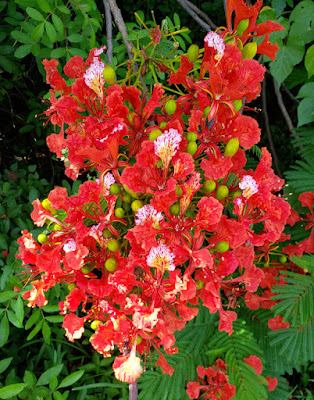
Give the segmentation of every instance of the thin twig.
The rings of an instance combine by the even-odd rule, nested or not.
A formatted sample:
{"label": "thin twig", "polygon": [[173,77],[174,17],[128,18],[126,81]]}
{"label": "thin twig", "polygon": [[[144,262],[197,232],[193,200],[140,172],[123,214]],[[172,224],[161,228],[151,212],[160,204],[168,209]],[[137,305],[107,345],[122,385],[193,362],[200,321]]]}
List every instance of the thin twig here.
{"label": "thin twig", "polygon": [[264,118],[265,122],[265,126],[269,144],[274,163],[276,174],[280,177],[282,177],[281,171],[280,171],[278,159],[274,144],[273,142],[272,135],[270,127],[268,114],[267,111],[266,87],[266,79],[264,79],[262,85],[262,102]]}
{"label": "thin twig", "polygon": [[204,21],[208,23],[212,30],[213,28],[213,30],[217,29],[217,25],[208,17],[206,13],[205,13],[201,10],[194,4],[188,0],[185,0],[186,3],[188,7],[189,7],[197,14],[202,18],[203,18]]}
{"label": "thin twig", "polygon": [[273,82],[276,96],[277,98],[278,104],[280,108],[284,118],[285,119],[288,126],[290,132],[293,134],[295,133],[295,129],[294,127],[291,119],[284,104],[280,90],[278,84],[275,79],[276,78],[273,78]]}
{"label": "thin twig", "polygon": [[288,95],[290,98],[292,100],[298,103],[299,105],[300,101],[300,100],[295,97],[287,87],[285,84],[286,83],[282,83],[281,85],[282,87]]}
{"label": "thin twig", "polygon": [[109,64],[111,64],[111,61],[113,57],[113,53],[112,36],[112,20],[110,8],[108,1],[109,0],[103,0],[104,7],[105,9],[106,25],[107,45],[107,53]]}
{"label": "thin twig", "polygon": [[137,384],[136,382],[134,383],[129,384],[129,400],[137,400],[138,398],[138,391]]}
{"label": "thin twig", "polygon": [[132,50],[134,46],[133,46],[132,42],[127,39],[128,35],[128,32],[125,24],[120,10],[118,6],[117,5],[116,0],[107,0],[110,6],[110,8],[116,24],[122,36],[124,42],[126,46],[129,58],[132,59],[133,55]]}
{"label": "thin twig", "polygon": [[177,0],[177,1],[190,15],[199,25],[207,31],[211,31],[211,29],[210,25],[205,22],[197,15],[195,11],[194,11],[190,8],[185,0]]}

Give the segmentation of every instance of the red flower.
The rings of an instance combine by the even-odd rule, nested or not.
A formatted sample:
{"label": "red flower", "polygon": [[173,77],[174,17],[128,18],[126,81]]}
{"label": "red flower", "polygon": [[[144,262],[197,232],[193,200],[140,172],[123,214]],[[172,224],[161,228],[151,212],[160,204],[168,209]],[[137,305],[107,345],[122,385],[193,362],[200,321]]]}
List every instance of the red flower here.
{"label": "red flower", "polygon": [[257,375],[261,375],[263,368],[262,362],[261,362],[260,358],[254,355],[252,355],[247,358],[244,358],[244,362],[252,367]]}

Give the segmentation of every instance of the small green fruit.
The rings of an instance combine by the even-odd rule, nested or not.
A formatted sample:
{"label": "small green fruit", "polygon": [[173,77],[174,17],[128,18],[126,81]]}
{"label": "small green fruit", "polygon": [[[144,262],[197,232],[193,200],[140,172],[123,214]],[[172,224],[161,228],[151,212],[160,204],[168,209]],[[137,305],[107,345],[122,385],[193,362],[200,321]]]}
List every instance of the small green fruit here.
{"label": "small green fruit", "polygon": [[232,193],[232,197],[233,201],[236,197],[238,197],[242,196],[242,190],[238,189],[240,190],[236,190],[236,191]]}
{"label": "small green fruit", "polygon": [[160,124],[160,128],[163,129],[166,127],[167,123],[165,122],[161,122]]}
{"label": "small green fruit", "polygon": [[223,185],[219,187],[218,188],[216,192],[216,197],[218,200],[222,200],[226,197],[228,196],[229,192],[229,190],[227,186]]}
{"label": "small green fruit", "polygon": [[179,186],[177,186],[175,187],[176,193],[178,196],[179,197],[181,197],[183,193],[183,191],[181,187]]}
{"label": "small green fruit", "polygon": [[62,231],[63,229],[63,227],[62,226],[58,224],[54,224],[52,229],[54,230],[52,231]]}
{"label": "small green fruit", "polygon": [[171,206],[170,207],[170,212],[172,215],[176,215],[176,216],[180,214],[180,205],[177,203],[176,203]]}
{"label": "small green fruit", "polygon": [[187,56],[190,62],[194,63],[197,59],[199,55],[199,46],[194,44],[191,44],[187,52]]}
{"label": "small green fruit", "polygon": [[132,203],[133,200],[131,195],[127,193],[123,195],[123,202],[128,204]]}
{"label": "small green fruit", "polygon": [[283,255],[281,257],[280,255],[279,262],[284,264],[285,263],[287,262],[287,257]]}
{"label": "small green fruit", "polygon": [[91,326],[90,324],[91,329],[96,330],[99,324],[103,322],[99,320],[94,320],[93,322],[92,320]]}
{"label": "small green fruit", "polygon": [[119,195],[121,192],[121,187],[118,183],[114,183],[110,186],[109,190],[110,194],[115,195]]}
{"label": "small green fruit", "polygon": [[194,141],[190,141],[190,143],[189,141],[186,149],[186,152],[192,156],[196,153],[198,147],[196,142]]}
{"label": "small green fruit", "polygon": [[115,211],[115,216],[118,218],[123,218],[125,215],[125,210],[123,208],[119,207],[120,208],[116,208]]}
{"label": "small green fruit", "polygon": [[198,138],[197,134],[194,132],[188,132],[187,135],[187,139],[189,142],[192,141],[196,141]]}
{"label": "small green fruit", "polygon": [[116,260],[114,259],[116,258],[111,257],[106,260],[105,265],[106,270],[108,270],[110,272],[114,272],[117,268],[117,264],[118,264]]}
{"label": "small green fruit", "polygon": [[223,253],[227,251],[228,251],[229,247],[229,243],[225,241],[222,241],[218,242],[215,246],[215,251],[219,253]]}
{"label": "small green fruit", "polygon": [[242,107],[242,101],[240,100],[234,100],[233,103],[236,110],[237,111],[239,111]]}
{"label": "small green fruit", "polygon": [[136,213],[138,209],[143,207],[144,205],[144,203],[140,200],[134,200],[131,205],[132,210],[135,214]]}
{"label": "small green fruit", "polygon": [[196,280],[196,289],[199,290],[203,288],[204,286],[204,282],[201,280]]}
{"label": "small green fruit", "polygon": [[203,185],[202,190],[205,193],[209,193],[215,190],[216,188],[216,182],[214,180],[208,179],[210,180],[205,180]]}
{"label": "small green fruit", "polygon": [[238,25],[236,34],[239,36],[241,36],[246,29],[248,28],[249,24],[249,19],[247,18],[248,19],[244,19],[240,21]]}
{"label": "small green fruit", "polygon": [[73,290],[77,287],[75,283],[73,282],[69,284],[68,285],[68,290],[71,292]]}
{"label": "small green fruit", "polygon": [[202,115],[206,118],[207,118],[211,109],[211,106],[207,106],[204,111],[204,115]]}
{"label": "small green fruit", "polygon": [[225,157],[230,156],[232,157],[233,156],[236,154],[239,148],[239,140],[237,137],[229,140],[225,148],[224,155]]}
{"label": "small green fruit", "polygon": [[114,239],[112,239],[107,242],[107,246],[108,250],[113,252],[118,251],[121,249],[121,244],[118,240]]}
{"label": "small green fruit", "polygon": [[107,66],[103,71],[103,76],[105,80],[108,85],[113,85],[115,82],[115,73],[114,69],[110,66]]}
{"label": "small green fruit", "polygon": [[255,42],[250,42],[245,45],[242,51],[242,58],[245,59],[253,59],[257,52],[257,43]]}
{"label": "small green fruit", "polygon": [[47,235],[46,235],[42,233],[38,235],[37,239],[39,243],[43,244],[47,242],[48,240],[48,239]]}
{"label": "small green fruit", "polygon": [[103,238],[106,238],[107,239],[112,237],[112,234],[109,229],[105,228],[103,231]]}
{"label": "small green fruit", "polygon": [[149,140],[152,141],[156,140],[158,136],[160,136],[163,132],[159,129],[156,129],[152,130],[149,134]]}
{"label": "small green fruit", "polygon": [[174,100],[168,100],[165,104],[165,110],[169,116],[170,115],[171,115],[175,113],[177,106],[176,101]]}

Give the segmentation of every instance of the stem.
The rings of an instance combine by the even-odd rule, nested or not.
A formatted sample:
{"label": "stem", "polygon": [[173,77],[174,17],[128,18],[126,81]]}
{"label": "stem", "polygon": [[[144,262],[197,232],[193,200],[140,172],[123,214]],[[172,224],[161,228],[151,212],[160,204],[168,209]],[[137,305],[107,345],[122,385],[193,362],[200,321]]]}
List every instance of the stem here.
{"label": "stem", "polygon": [[103,0],[104,7],[105,9],[106,25],[107,45],[107,53],[109,64],[111,64],[111,61],[113,57],[113,53],[112,36],[112,20],[109,3],[108,4],[108,0]]}
{"label": "stem", "polygon": [[134,383],[130,383],[129,386],[129,400],[137,400],[138,398],[138,391],[137,384],[135,381]]}
{"label": "stem", "polygon": [[192,9],[187,3],[185,0],[177,0],[177,1],[200,26],[207,31],[211,31],[211,29],[210,25],[205,22],[198,16],[196,12],[192,10]]}

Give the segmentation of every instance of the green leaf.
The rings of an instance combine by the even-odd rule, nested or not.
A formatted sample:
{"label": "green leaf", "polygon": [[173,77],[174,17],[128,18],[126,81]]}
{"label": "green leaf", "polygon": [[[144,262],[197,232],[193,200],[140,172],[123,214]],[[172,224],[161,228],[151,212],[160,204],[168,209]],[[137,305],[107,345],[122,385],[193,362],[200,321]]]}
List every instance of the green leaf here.
{"label": "green leaf", "polygon": [[64,56],[66,52],[66,48],[64,47],[60,47],[58,48],[57,48],[51,51],[51,58],[60,58]]}
{"label": "green leaf", "polygon": [[63,367],[63,364],[59,364],[59,365],[53,367],[44,372],[39,378],[37,382],[36,386],[47,385],[49,384],[50,380],[53,376],[58,376],[60,373]]}
{"label": "green leaf", "polygon": [[70,14],[70,11],[66,6],[62,5],[63,6],[59,6],[57,7],[59,11],[65,14]]}
{"label": "green leaf", "polygon": [[9,60],[8,59],[8,58],[1,55],[0,56],[0,66],[2,66],[7,72],[11,73],[13,69],[13,65],[15,65]]}
{"label": "green leaf", "polygon": [[31,37],[32,41],[36,41],[42,37],[44,30],[44,22],[43,22],[36,26],[31,35]]}
{"label": "green leaf", "polygon": [[307,98],[303,99],[298,106],[297,112],[298,114],[298,127],[310,123],[314,121],[313,96],[312,98]]}
{"label": "green leaf", "polygon": [[59,315],[56,315],[52,316],[48,316],[45,318],[48,322],[55,323],[61,323],[63,321],[64,317],[65,316]]}
{"label": "green leaf", "polygon": [[33,339],[34,336],[40,331],[44,321],[42,318],[42,320],[38,322],[34,328],[29,334],[26,339],[28,341],[32,339]]}
{"label": "green leaf", "polygon": [[42,332],[44,340],[48,345],[50,344],[51,330],[50,326],[48,325],[46,321],[44,321],[43,324],[42,328]]}
{"label": "green leaf", "polygon": [[12,37],[16,40],[24,44],[28,44],[32,42],[31,41],[30,36],[23,32],[19,31],[12,31],[11,34]]}
{"label": "green leaf", "polygon": [[16,316],[11,310],[7,310],[7,314],[8,318],[11,323],[12,324],[16,327],[19,328],[23,328],[23,326],[22,322],[18,320]]}
{"label": "green leaf", "polygon": [[[6,301],[11,299],[15,297],[17,294],[16,292],[12,291],[6,291],[1,293],[0,294],[0,303],[2,302],[6,302]],[[1,245],[1,239],[5,239],[4,238],[3,236],[0,236],[0,247],[5,248],[6,248]]]}
{"label": "green leaf", "polygon": [[36,21],[41,22],[45,20],[44,16],[37,10],[36,9],[31,7],[27,7],[26,10],[27,14],[33,19]]}
{"label": "green leaf", "polygon": [[10,357],[8,358],[2,359],[0,362],[0,374],[1,374],[7,369],[11,362],[13,358],[14,357]]}
{"label": "green leaf", "polygon": [[76,382],[83,376],[84,372],[84,370],[80,370],[82,371],[77,371],[71,374],[62,380],[59,386],[59,388],[62,388],[67,387],[72,385]]}
{"label": "green leaf", "polygon": [[312,28],[314,12],[314,3],[310,0],[304,0],[295,6],[290,15],[290,21],[292,24],[289,33],[289,37],[296,37],[301,38],[305,44],[312,42],[314,38],[314,32]]}
{"label": "green leaf", "polygon": [[173,18],[176,28],[179,29],[181,25],[181,24],[179,16],[177,13],[175,13],[173,14]]}
{"label": "green leaf", "polygon": [[25,44],[27,45],[23,45],[19,47],[18,47],[14,53],[14,56],[19,59],[23,58],[29,54],[31,52],[32,44]]}
{"label": "green leaf", "polygon": [[299,98],[312,97],[313,99],[314,95],[314,82],[309,82],[305,84],[300,88],[300,89],[296,97]]}
{"label": "green leaf", "polygon": [[[4,235],[1,235],[0,238],[0,249],[7,249],[8,247],[6,239]],[[0,295],[1,296],[1,292]],[[5,299],[4,301],[6,301]],[[1,300],[0,301],[1,303]],[[0,298],[1,299],[1,297]]]}
{"label": "green leaf", "polygon": [[56,35],[57,35],[56,31],[54,27],[49,21],[45,21],[45,27],[49,40],[53,43],[57,42],[56,41]]}
{"label": "green leaf", "polygon": [[2,387],[0,390],[0,399],[11,399],[22,391],[27,385],[23,383],[19,383],[17,384],[13,384],[6,386]]}
{"label": "green leaf", "polygon": [[41,314],[39,309],[35,309],[34,311],[33,309],[33,313],[27,321],[25,325],[25,329],[27,330],[31,328],[37,321],[40,315]]}
{"label": "green leaf", "polygon": [[35,200],[39,198],[40,195],[37,189],[33,187],[32,187],[29,192],[29,194],[28,198],[30,203],[31,203]]}
{"label": "green leaf", "polygon": [[314,73],[314,45],[313,45],[309,47],[306,53],[304,62],[306,70],[307,70],[308,74],[308,78],[310,78]]}
{"label": "green leaf", "polygon": [[18,296],[18,297],[15,303],[14,304],[14,308],[12,303],[11,302],[12,308],[13,308],[17,318],[20,322],[23,322],[24,316],[24,306],[23,301],[21,297],[22,296]]}
{"label": "green leaf", "polygon": [[4,315],[0,323],[0,347],[4,346],[6,343],[8,339],[10,331],[8,319],[6,315]]}
{"label": "green leaf", "polygon": [[84,39],[84,38],[81,34],[75,33],[74,33],[70,35],[66,38],[71,42],[75,43],[79,43],[83,41]]}
{"label": "green leaf", "polygon": [[78,48],[70,48],[68,49],[70,54],[72,55],[70,56],[74,56],[77,55],[83,57],[81,58],[85,58],[87,57],[87,53],[84,51]]}
{"label": "green leaf", "polygon": [[62,21],[56,13],[53,13],[51,17],[52,17],[52,21],[54,25],[54,26],[60,35],[63,35],[64,33],[64,25]]}
{"label": "green leaf", "polygon": [[38,5],[41,9],[42,11],[46,13],[50,13],[51,12],[51,8],[49,4],[46,0],[37,0]]}
{"label": "green leaf", "polygon": [[281,46],[277,53],[276,59],[270,63],[270,69],[271,73],[275,78],[280,85],[290,74],[295,66],[302,61],[304,53],[304,42],[299,38],[289,38],[285,46]]}
{"label": "green leaf", "polygon": [[53,391],[53,396],[54,400],[65,400],[65,396],[64,398],[63,396],[59,391],[55,391],[54,393]]}

